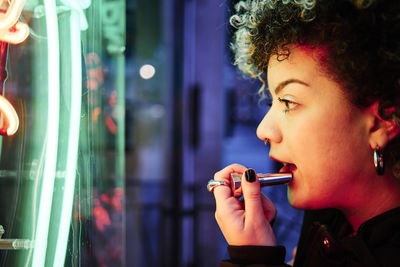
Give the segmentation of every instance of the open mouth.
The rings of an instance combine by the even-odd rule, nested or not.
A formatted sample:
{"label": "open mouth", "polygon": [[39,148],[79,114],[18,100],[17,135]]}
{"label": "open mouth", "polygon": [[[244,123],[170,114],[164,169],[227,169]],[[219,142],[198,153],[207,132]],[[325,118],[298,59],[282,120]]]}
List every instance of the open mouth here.
{"label": "open mouth", "polygon": [[278,165],[279,171],[280,173],[289,172],[293,173],[293,172],[297,170],[297,166],[296,165],[292,163],[286,162],[279,160],[276,158],[270,155],[271,160],[277,163]]}
{"label": "open mouth", "polygon": [[287,163],[281,163],[283,167],[280,168],[279,172],[281,173],[285,172],[289,172],[293,173],[297,168],[295,164]]}
{"label": "open mouth", "polygon": [[271,160],[277,163],[279,169],[279,173],[291,173],[292,175],[292,180],[287,184],[292,184],[294,179],[294,173],[297,169],[297,167],[295,164],[282,161],[279,160],[270,155]]}

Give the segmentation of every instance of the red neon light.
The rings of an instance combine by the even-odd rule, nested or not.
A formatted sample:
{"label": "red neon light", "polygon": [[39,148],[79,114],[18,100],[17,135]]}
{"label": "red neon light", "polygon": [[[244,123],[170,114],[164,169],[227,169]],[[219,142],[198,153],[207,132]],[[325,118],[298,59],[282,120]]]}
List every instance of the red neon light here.
{"label": "red neon light", "polygon": [[[13,44],[18,44],[24,41],[28,37],[29,33],[29,27],[25,24],[18,21],[22,11],[25,1],[26,0],[13,0],[9,5],[7,11],[4,13],[0,14],[0,40],[6,42]],[[9,2],[6,0],[0,0],[0,6]]]}
{"label": "red neon light", "polygon": [[0,95],[0,108],[2,124],[3,127],[0,130],[0,134],[10,136],[15,134],[18,129],[19,125],[19,119],[17,114],[14,108],[8,100],[4,97]]}

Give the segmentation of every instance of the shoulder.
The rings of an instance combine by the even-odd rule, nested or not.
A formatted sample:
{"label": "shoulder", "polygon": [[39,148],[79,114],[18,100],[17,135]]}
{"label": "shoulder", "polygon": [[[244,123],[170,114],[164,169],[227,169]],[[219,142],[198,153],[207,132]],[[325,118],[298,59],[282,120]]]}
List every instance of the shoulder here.
{"label": "shoulder", "polygon": [[364,223],[359,229],[357,235],[366,245],[371,253],[382,266],[396,266],[400,261],[400,207],[381,214]]}
{"label": "shoulder", "polygon": [[320,263],[324,266],[396,266],[400,261],[400,208],[396,208],[377,216],[366,222],[362,225],[356,235],[350,235],[349,226],[344,217],[340,212],[333,210],[325,210],[309,212],[306,213],[304,226],[299,244],[298,254],[296,255],[295,266],[319,266]]}

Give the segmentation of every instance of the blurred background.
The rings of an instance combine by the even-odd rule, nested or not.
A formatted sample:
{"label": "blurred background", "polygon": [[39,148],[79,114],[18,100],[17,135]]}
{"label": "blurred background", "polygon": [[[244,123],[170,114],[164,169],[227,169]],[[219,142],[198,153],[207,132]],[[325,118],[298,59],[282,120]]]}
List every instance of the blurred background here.
{"label": "blurred background", "polygon": [[[268,105],[259,101],[257,92],[261,85],[258,81],[244,77],[233,65],[229,45],[233,29],[229,24],[236,0],[27,0],[19,20],[29,26],[30,35],[22,44],[5,44],[7,50],[1,51],[1,92],[15,108],[21,122],[16,135],[0,137],[1,152],[0,171],[0,224],[5,228],[0,244],[0,266],[192,266],[219,266],[219,261],[228,257],[226,243],[214,219],[215,205],[214,197],[206,189],[206,184],[218,170],[231,163],[240,163],[259,172],[274,172],[279,168],[269,160],[268,149],[256,135],[256,127],[268,110]],[[287,247],[287,260],[291,259],[292,251],[297,242],[303,214],[287,205],[286,185],[262,189],[278,206],[278,215],[274,227],[279,243]]]}

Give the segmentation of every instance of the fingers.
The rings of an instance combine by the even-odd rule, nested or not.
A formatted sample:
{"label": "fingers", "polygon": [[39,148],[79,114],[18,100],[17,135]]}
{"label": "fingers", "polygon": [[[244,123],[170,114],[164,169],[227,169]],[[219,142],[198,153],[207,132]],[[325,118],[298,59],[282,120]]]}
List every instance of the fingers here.
{"label": "fingers", "polygon": [[261,194],[261,198],[263,210],[265,217],[268,221],[270,223],[274,220],[277,214],[277,210],[275,206],[271,200],[263,194]]}
{"label": "fingers", "polygon": [[[261,221],[264,217],[269,223],[276,217],[277,211],[275,206],[271,200],[263,194],[261,193],[260,184],[258,178],[255,174],[254,170],[250,169],[244,173],[242,180],[242,186],[243,194],[245,201],[246,212],[249,219],[256,220],[258,217]],[[259,216],[263,214],[263,217]]]}
{"label": "fingers", "polygon": [[218,186],[214,188],[214,194],[216,201],[216,208],[215,217],[220,228],[229,245],[266,245],[271,246],[276,245],[275,237],[272,229],[269,223],[275,216],[276,210],[274,206],[270,200],[261,194],[259,181],[253,169],[247,169],[241,165],[235,164],[227,167],[215,174],[214,180],[230,183],[230,177],[231,173],[243,173],[241,186],[242,184],[244,202],[233,196],[230,186]]}
{"label": "fingers", "polygon": [[242,187],[244,200],[245,204],[246,214],[246,224],[263,223],[265,219],[263,207],[261,197],[261,191],[260,186],[257,175],[253,169],[247,169],[244,173],[242,177]]}
{"label": "fingers", "polygon": [[238,225],[235,221],[243,222],[243,218],[244,208],[243,203],[233,196],[230,185],[230,174],[236,172],[241,173],[247,169],[243,165],[234,164],[229,166],[214,174],[214,180],[226,182],[228,184],[225,186],[219,186],[215,187],[213,191],[216,202],[216,208],[215,217],[218,224],[227,241],[232,243],[232,238],[236,237],[237,230],[232,230],[232,225]]}
{"label": "fingers", "polygon": [[213,193],[214,191],[214,196],[216,200],[217,205],[222,201],[230,197],[232,197],[232,192],[230,186],[229,187],[230,181],[230,177],[231,173],[243,173],[246,169],[247,168],[242,165],[237,164],[233,164],[226,167],[214,175],[214,180],[221,181],[227,183],[227,186],[218,186],[214,188]]}
{"label": "fingers", "polygon": [[[231,173],[243,173],[242,182],[242,188],[245,205],[247,221],[252,222],[259,220],[260,222],[265,219],[270,223],[275,217],[277,212],[275,207],[271,200],[261,193],[260,186],[257,175],[253,169],[248,169],[242,165],[237,164],[233,164],[226,167],[214,175],[214,179],[218,181],[223,181],[229,185],[223,186],[218,186],[213,189],[217,209],[222,208],[225,213],[237,208],[236,198],[234,198],[230,187],[230,177]],[[244,203],[240,202],[241,206]]]}

